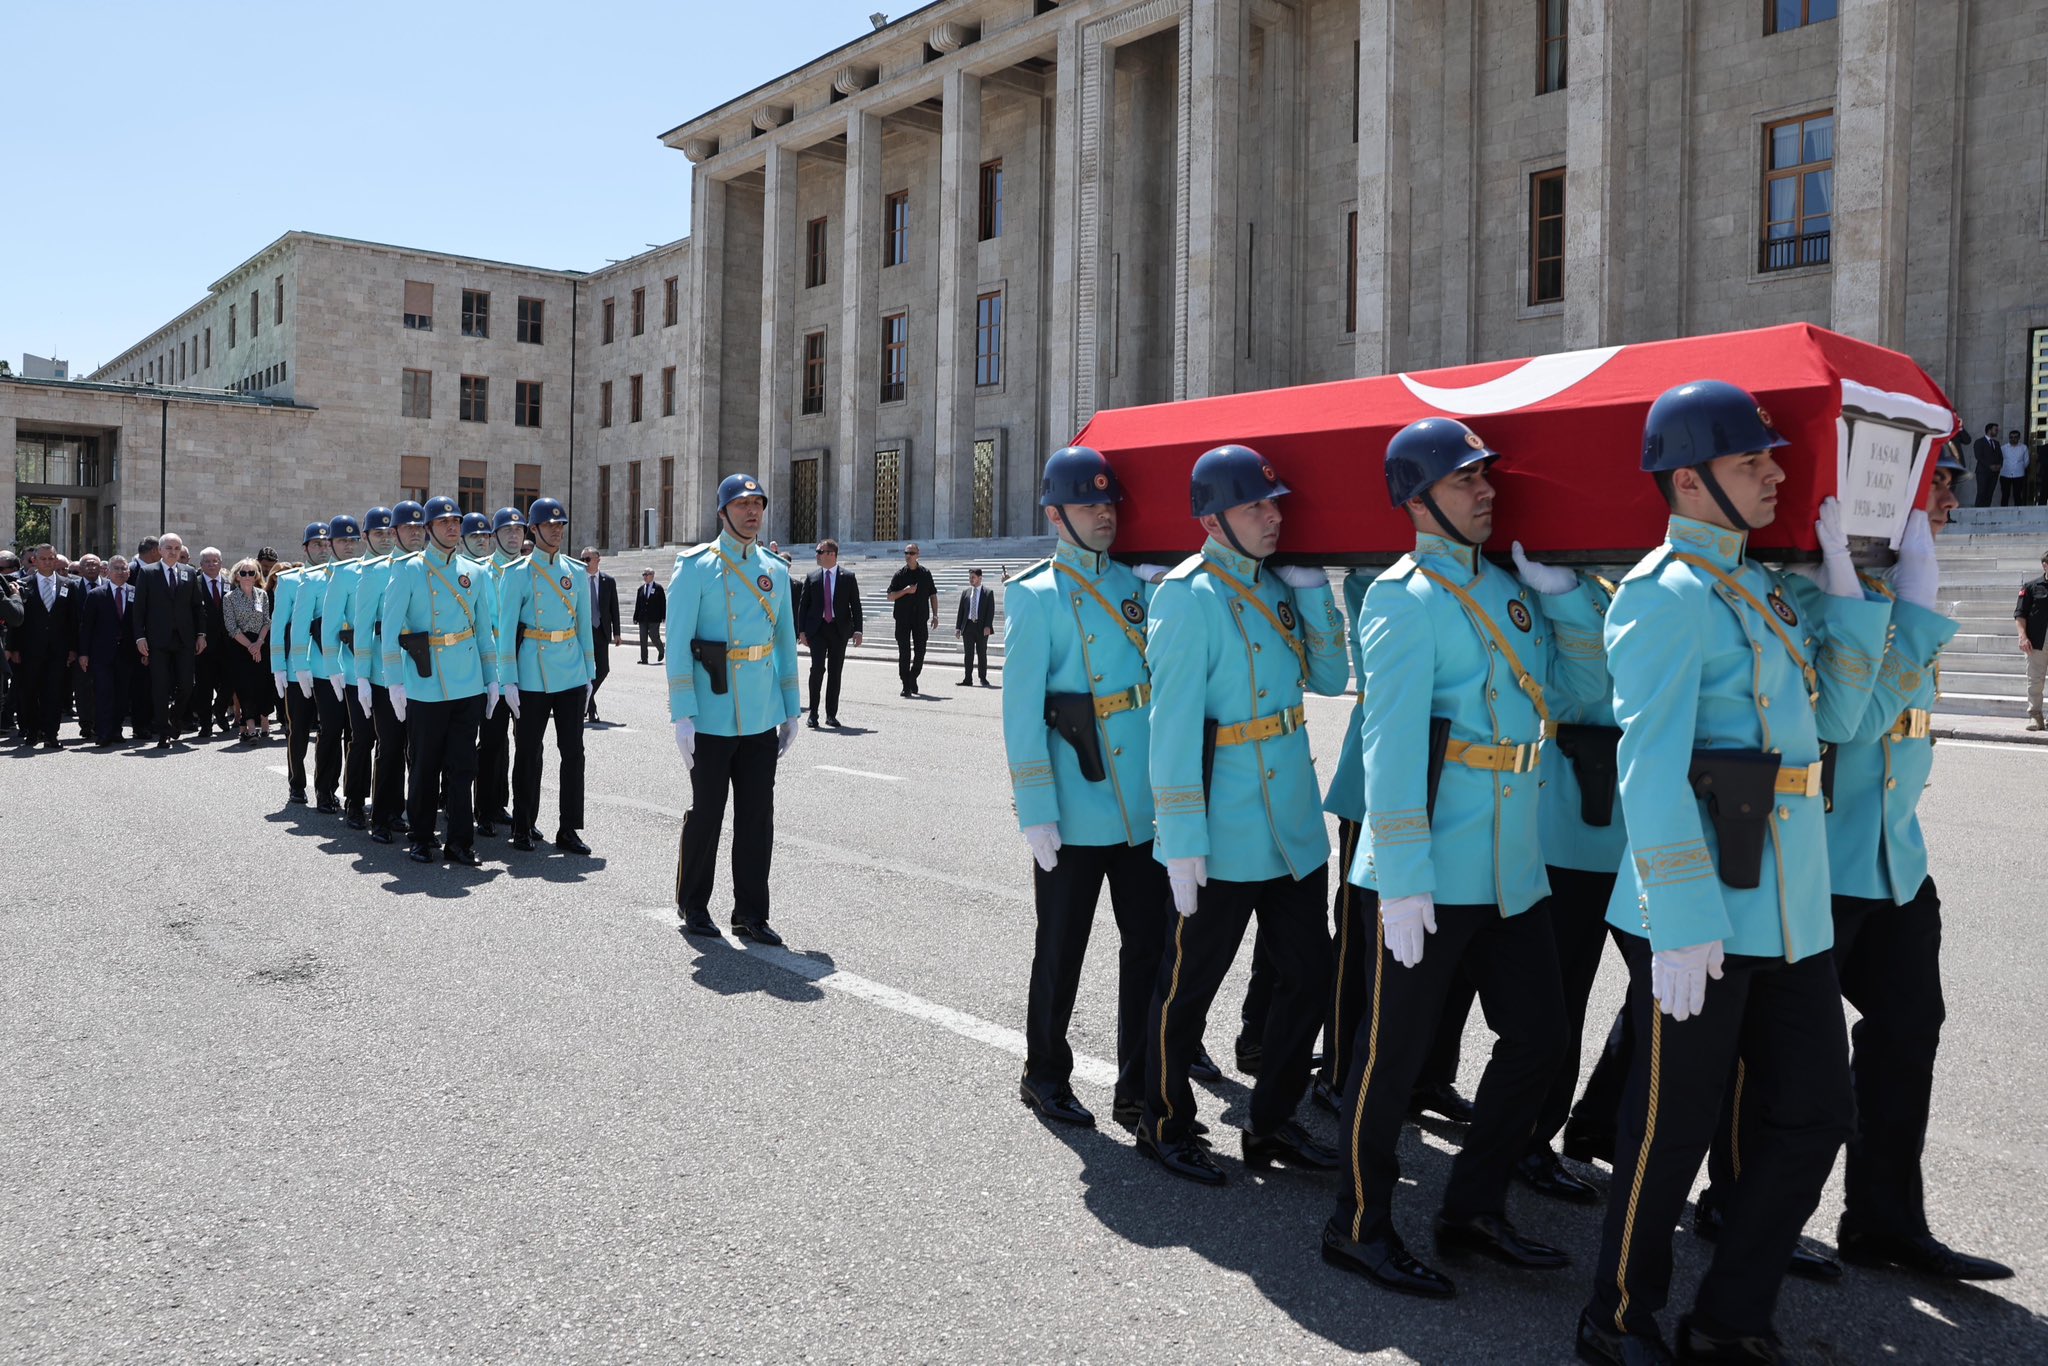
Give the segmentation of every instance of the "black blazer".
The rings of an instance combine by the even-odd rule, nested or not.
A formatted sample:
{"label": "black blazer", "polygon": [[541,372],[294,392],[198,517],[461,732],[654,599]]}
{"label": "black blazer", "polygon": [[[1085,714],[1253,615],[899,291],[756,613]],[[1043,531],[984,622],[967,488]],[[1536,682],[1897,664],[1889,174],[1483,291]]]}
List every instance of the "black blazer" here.
{"label": "black blazer", "polygon": [[599,571],[598,607],[598,619],[593,624],[593,635],[601,638],[601,644],[608,646],[613,637],[620,635],[620,611],[616,582],[612,575]]}
{"label": "black blazer", "polygon": [[[131,625],[136,616],[132,589],[125,585],[118,588],[105,578],[87,589],[81,603],[77,643],[77,653],[94,661],[98,669],[113,670],[122,667],[133,655],[133,636]],[[115,593],[129,593],[128,609],[124,614],[117,610]]]}
{"label": "black blazer", "polygon": [[137,638],[147,643],[151,649],[192,649],[197,637],[206,632],[205,599],[197,584],[198,572],[189,565],[160,564],[145,568],[138,582],[135,609]]}
{"label": "black blazer", "polygon": [[79,608],[83,595],[81,582],[61,575],[55,580],[57,596],[52,606],[45,608],[36,576],[31,571],[17,581],[23,612],[22,621],[9,629],[7,649],[22,654],[24,665],[74,653],[77,641]]}
{"label": "black blazer", "polygon": [[666,590],[659,582],[653,582],[636,591],[636,601],[632,619],[638,624],[655,623],[666,623]]}
{"label": "black blazer", "polygon": [[1986,436],[1979,436],[1973,444],[1973,453],[1978,464],[1996,470],[2002,467],[2002,444]]}
{"label": "black blazer", "polygon": [[[971,624],[981,628],[984,638],[993,627],[995,604],[993,590],[985,582],[980,591],[979,611]],[[969,605],[973,591],[971,587],[961,592],[956,619],[956,630],[964,633],[970,624],[969,615]]]}
{"label": "black blazer", "polygon": [[[863,631],[863,616],[856,576],[851,570],[836,569],[832,629],[842,637],[848,638]],[[807,637],[821,636],[825,633],[824,610],[824,569],[814,569],[802,581],[800,597],[795,607],[799,633]]]}
{"label": "black blazer", "polygon": [[201,573],[195,576],[195,585],[199,598],[204,622],[203,631],[207,635],[210,649],[227,636],[223,605],[226,593],[234,591],[232,581],[224,570],[221,578],[217,580],[222,596],[221,602],[216,602],[207,588],[208,582]]}

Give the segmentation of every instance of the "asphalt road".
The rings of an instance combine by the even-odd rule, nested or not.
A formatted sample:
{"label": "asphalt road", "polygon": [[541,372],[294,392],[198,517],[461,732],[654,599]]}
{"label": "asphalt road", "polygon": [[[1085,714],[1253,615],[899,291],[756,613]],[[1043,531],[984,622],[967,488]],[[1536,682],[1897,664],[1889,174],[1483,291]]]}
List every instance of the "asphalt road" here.
{"label": "asphalt road", "polygon": [[[423,869],[284,798],[281,748],[3,757],[7,897],[0,915],[0,1359],[22,1362],[534,1361],[1301,1362],[1348,1358],[1436,1363],[1565,1361],[1597,1246],[1598,1214],[1513,1196],[1521,1226],[1572,1251],[1576,1268],[1547,1276],[1467,1269],[1447,1305],[1400,1300],[1322,1266],[1316,1242],[1334,1187],[1303,1174],[1248,1175],[1219,1129],[1229,1188],[1205,1192],[1165,1177],[1108,1124],[1103,1068],[1083,1062],[1080,1092],[1106,1119],[1098,1133],[1048,1130],[1015,1100],[1032,923],[1026,855],[1010,812],[995,690],[956,688],[949,653],[933,659],[924,700],[900,700],[890,666],[850,665],[842,734],[804,732],[783,766],[774,910],[790,952],[704,947],[675,933],[671,900],[684,775],[669,738],[661,676],[624,652],[602,694],[607,725],[590,731],[591,860],[489,848],[486,870]],[[2037,1017],[2048,930],[2039,909],[2048,859],[2027,835],[2048,768],[2039,749],[1943,743],[1926,812],[1948,908],[1948,1022],[1925,1172],[1936,1229],[1959,1246],[2016,1263],[2020,1278],[1983,1291],[1860,1272],[1835,1289],[1788,1284],[1779,1328],[1823,1363],[2048,1361],[2048,1097]],[[1408,1131],[1403,1229],[1423,1249],[1456,1131]],[[1107,911],[1073,1035],[1087,1059],[1114,1058]],[[1203,1101],[1210,1122],[1241,1123],[1247,1091],[1235,1075]],[[1242,975],[1220,997],[1207,1042],[1227,1061]],[[1704,1266],[1701,1243],[1678,1233],[1678,1306]],[[1329,756],[1343,704],[1317,701],[1310,733]],[[1610,958],[1591,1012],[1604,1026],[1622,977]],[[1474,1086],[1487,1038],[1475,1011],[1463,1082]],[[1809,1227],[1831,1238],[1838,1183]]]}

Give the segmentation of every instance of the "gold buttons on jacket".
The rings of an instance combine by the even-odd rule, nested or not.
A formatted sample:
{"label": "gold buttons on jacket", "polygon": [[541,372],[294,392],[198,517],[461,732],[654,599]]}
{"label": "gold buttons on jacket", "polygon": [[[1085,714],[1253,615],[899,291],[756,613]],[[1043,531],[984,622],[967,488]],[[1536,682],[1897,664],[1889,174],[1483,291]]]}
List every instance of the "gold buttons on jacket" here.
{"label": "gold buttons on jacket", "polygon": [[1098,673],[1091,676],[1093,682],[1103,682],[1103,675]]}
{"label": "gold buttons on jacket", "polygon": [[1263,689],[1259,689],[1256,694],[1259,699],[1264,699],[1267,695],[1267,690]]}
{"label": "gold buttons on jacket", "polygon": [[1112,751],[1112,755],[1116,757],[1120,757],[1124,751],[1123,751],[1122,747],[1113,747]]}
{"label": "gold buttons on jacket", "polygon": [[1513,792],[1512,786],[1503,786],[1503,797],[1511,797]]}
{"label": "gold buttons on jacket", "polygon": [[1777,815],[1780,820],[1789,820],[1790,816],[1789,808],[1784,806],[1780,806],[1777,811]]}
{"label": "gold buttons on jacket", "polygon": [[1095,643],[1095,636],[1091,634],[1084,635],[1084,642],[1090,644]]}
{"label": "gold buttons on jacket", "polygon": [[1898,784],[1896,778],[1888,778],[1885,784],[1886,790],[1895,790]]}
{"label": "gold buttons on jacket", "polygon": [[1767,696],[1759,696],[1758,703],[1761,708],[1768,709],[1770,705],[1770,698]]}

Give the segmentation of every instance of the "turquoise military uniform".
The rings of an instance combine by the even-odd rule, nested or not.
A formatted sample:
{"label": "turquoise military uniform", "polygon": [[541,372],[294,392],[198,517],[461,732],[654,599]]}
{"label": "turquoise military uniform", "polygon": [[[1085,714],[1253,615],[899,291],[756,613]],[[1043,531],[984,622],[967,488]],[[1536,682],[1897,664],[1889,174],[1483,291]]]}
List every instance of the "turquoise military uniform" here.
{"label": "turquoise military uniform", "polygon": [[[309,565],[299,570],[299,587],[292,601],[292,614],[289,626],[289,653],[285,672],[294,678],[301,674],[309,674],[317,679],[329,676],[323,639],[314,639],[312,627],[315,620],[321,618],[324,607],[326,590],[332,568],[332,563],[315,566]],[[321,633],[324,638],[326,624],[323,619]]]}
{"label": "turquoise military uniform", "polygon": [[[1284,876],[1299,880],[1327,863],[1330,850],[1306,734],[1302,733],[1305,694],[1342,695],[1349,680],[1341,619],[1328,586],[1293,590],[1256,562],[1210,537],[1199,552],[1169,573],[1154,594],[1148,644],[1154,688],[1150,744],[1150,769],[1157,829],[1154,856],[1160,860],[1202,856],[1210,878],[1253,883]],[[1220,728],[1206,793],[1203,773],[1205,724],[1213,720]]]}
{"label": "turquoise military uniform", "polygon": [[1866,590],[1891,602],[1892,631],[1863,720],[1838,747],[1833,804],[1825,819],[1833,894],[1905,904],[1915,898],[1928,874],[1927,852],[1916,809],[1931,772],[1933,741],[1928,732],[1928,716],[1937,695],[1936,659],[1959,628],[1954,619],[1895,598],[1884,579],[1865,577]]}
{"label": "turquoise military uniform", "polygon": [[[1719,940],[1727,953],[1801,960],[1832,947],[1827,833],[1821,797],[1784,793],[1776,797],[1758,888],[1734,889],[1719,879],[1718,840],[1688,777],[1695,749],[1767,750],[1781,754],[1781,778],[1820,760],[1822,741],[1845,741],[1858,733],[1884,655],[1891,611],[1886,601],[1832,598],[1798,575],[1780,576],[1745,556],[1746,538],[1739,532],[1673,515],[1663,544],[1630,572],[1614,599],[1605,628],[1616,718],[1624,731],[1618,754],[1619,792],[1629,840],[1628,857],[1608,912],[1608,922],[1664,951]],[[1813,702],[1803,670],[1778,638],[1774,618],[1816,672]],[[1741,587],[1756,606],[1715,577],[1714,568]]]}
{"label": "turquoise military uniform", "polygon": [[[755,542],[742,551],[737,539],[723,531],[715,541],[679,552],[669,587],[667,608],[669,709],[672,722],[691,718],[699,732],[719,736],[751,735],[770,730],[800,715],[797,675],[797,649],[786,563]],[[727,692],[713,693],[709,675],[691,647],[693,641],[713,642],[727,649]]]}
{"label": "turquoise military uniform", "polygon": [[270,655],[272,671],[291,674],[289,644],[291,623],[299,592],[302,569],[281,569],[274,577],[271,593]]}
{"label": "turquoise military uniform", "polygon": [[[1023,570],[1006,585],[1003,726],[1013,797],[1020,828],[1057,823],[1063,845],[1147,844],[1154,836],[1153,798],[1148,772],[1151,683],[1143,641],[1153,589],[1117,561],[1062,540],[1052,558]],[[1093,694],[1097,716],[1096,727],[1107,781],[1091,782],[1082,777],[1075,748],[1048,728],[1044,703],[1048,694]]]}
{"label": "turquoise military uniform", "polygon": [[358,681],[366,679],[376,687],[386,687],[388,680],[380,639],[383,602],[394,566],[412,555],[394,550],[389,554],[367,557],[362,560],[349,612],[353,635],[354,676]]}
{"label": "turquoise military uniform", "polygon": [[505,678],[523,690],[550,693],[586,685],[595,676],[595,656],[589,614],[580,609],[589,599],[587,573],[582,565],[564,553],[549,554],[537,548],[530,556],[512,559],[495,568],[498,605],[495,624],[498,647],[506,663]]}
{"label": "turquoise military uniform", "polygon": [[[354,644],[363,633],[356,625],[354,609],[367,559],[360,554],[354,558],[335,562],[330,569],[320,611],[322,626],[321,657],[327,671],[319,677],[331,678],[339,675],[346,687],[353,688],[361,679]],[[340,634],[346,629],[350,634],[350,643],[344,645]]]}
{"label": "turquoise military uniform", "polygon": [[[1550,867],[1608,874],[1618,871],[1626,850],[1626,827],[1617,801],[1608,826],[1588,825],[1583,817],[1581,788],[1572,762],[1555,744],[1546,745],[1539,773],[1539,806],[1540,842],[1544,863]],[[1585,725],[1614,727],[1611,690],[1603,687],[1596,698],[1582,698],[1561,694],[1551,702],[1558,721]],[[1603,620],[1610,607],[1615,586],[1589,573],[1579,574],[1587,596]]]}
{"label": "turquoise military uniform", "polygon": [[1363,739],[1361,726],[1363,665],[1359,653],[1359,634],[1357,629],[1367,591],[1375,576],[1370,572],[1353,569],[1346,573],[1343,585],[1346,621],[1352,625],[1345,633],[1352,676],[1361,681],[1345,726],[1337,763],[1322,804],[1323,811],[1355,824],[1363,824],[1365,812],[1365,791],[1363,761]]}
{"label": "turquoise military uniform", "polygon": [[[1348,876],[1388,900],[1427,893],[1439,904],[1496,906],[1505,917],[1523,913],[1550,890],[1539,838],[1539,761],[1544,719],[1495,641],[1443,582],[1461,588],[1488,617],[1537,685],[1584,706],[1605,697],[1598,611],[1583,584],[1562,595],[1540,596],[1466,546],[1442,537],[1420,533],[1415,552],[1396,563],[1367,589],[1359,632],[1363,701],[1360,711],[1366,816],[1364,836]],[[1432,815],[1428,801],[1431,720],[1447,719],[1451,728]]]}
{"label": "turquoise military uniform", "polygon": [[[397,562],[392,569],[382,609],[381,646],[388,686],[402,687],[410,700],[453,701],[480,695],[499,680],[499,665],[492,626],[496,605],[488,577],[468,556],[439,549],[431,543],[425,550]],[[422,679],[412,659],[401,650],[399,635],[426,632],[432,656],[433,676]]]}

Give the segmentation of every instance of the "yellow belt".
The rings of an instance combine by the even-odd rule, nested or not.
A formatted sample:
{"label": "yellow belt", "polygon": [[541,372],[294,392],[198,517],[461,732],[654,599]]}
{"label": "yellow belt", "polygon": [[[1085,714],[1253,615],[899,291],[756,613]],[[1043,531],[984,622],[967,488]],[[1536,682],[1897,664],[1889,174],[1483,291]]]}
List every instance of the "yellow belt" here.
{"label": "yellow belt", "polygon": [[525,626],[520,632],[523,639],[557,643],[575,638],[577,633],[573,628],[555,631],[545,631]]}
{"label": "yellow belt", "polygon": [[1142,683],[1114,694],[1095,697],[1093,703],[1096,716],[1100,719],[1105,719],[1109,716],[1148,705],[1151,697],[1151,684]]}
{"label": "yellow belt", "polygon": [[1215,741],[1218,746],[1232,746],[1275,738],[1299,730],[1305,721],[1305,706],[1298,704],[1280,713],[1218,728]]}
{"label": "yellow belt", "polygon": [[746,647],[729,647],[726,653],[728,660],[757,661],[768,658],[774,653],[774,645],[771,643]]}
{"label": "yellow belt", "polygon": [[1366,699],[1365,690],[1361,689],[1355,692],[1354,696],[1355,704],[1362,705]]}
{"label": "yellow belt", "polygon": [[1930,734],[1931,714],[1927,709],[1910,708],[1901,713],[1889,735],[1890,739],[1897,740],[1925,738]]}
{"label": "yellow belt", "polygon": [[1808,765],[1796,767],[1782,767],[1775,778],[1775,791],[1777,795],[1798,796],[1813,798],[1822,796],[1822,777],[1823,765],[1819,760]]}
{"label": "yellow belt", "polygon": [[1541,752],[1541,742],[1513,745],[1492,745],[1474,744],[1451,739],[1446,742],[1445,758],[1449,762],[1458,763],[1471,768],[1516,774],[1528,772],[1535,768]]}
{"label": "yellow belt", "polygon": [[428,635],[428,642],[430,646],[439,647],[446,647],[451,646],[473,638],[474,630],[467,629],[462,632],[442,635]]}

